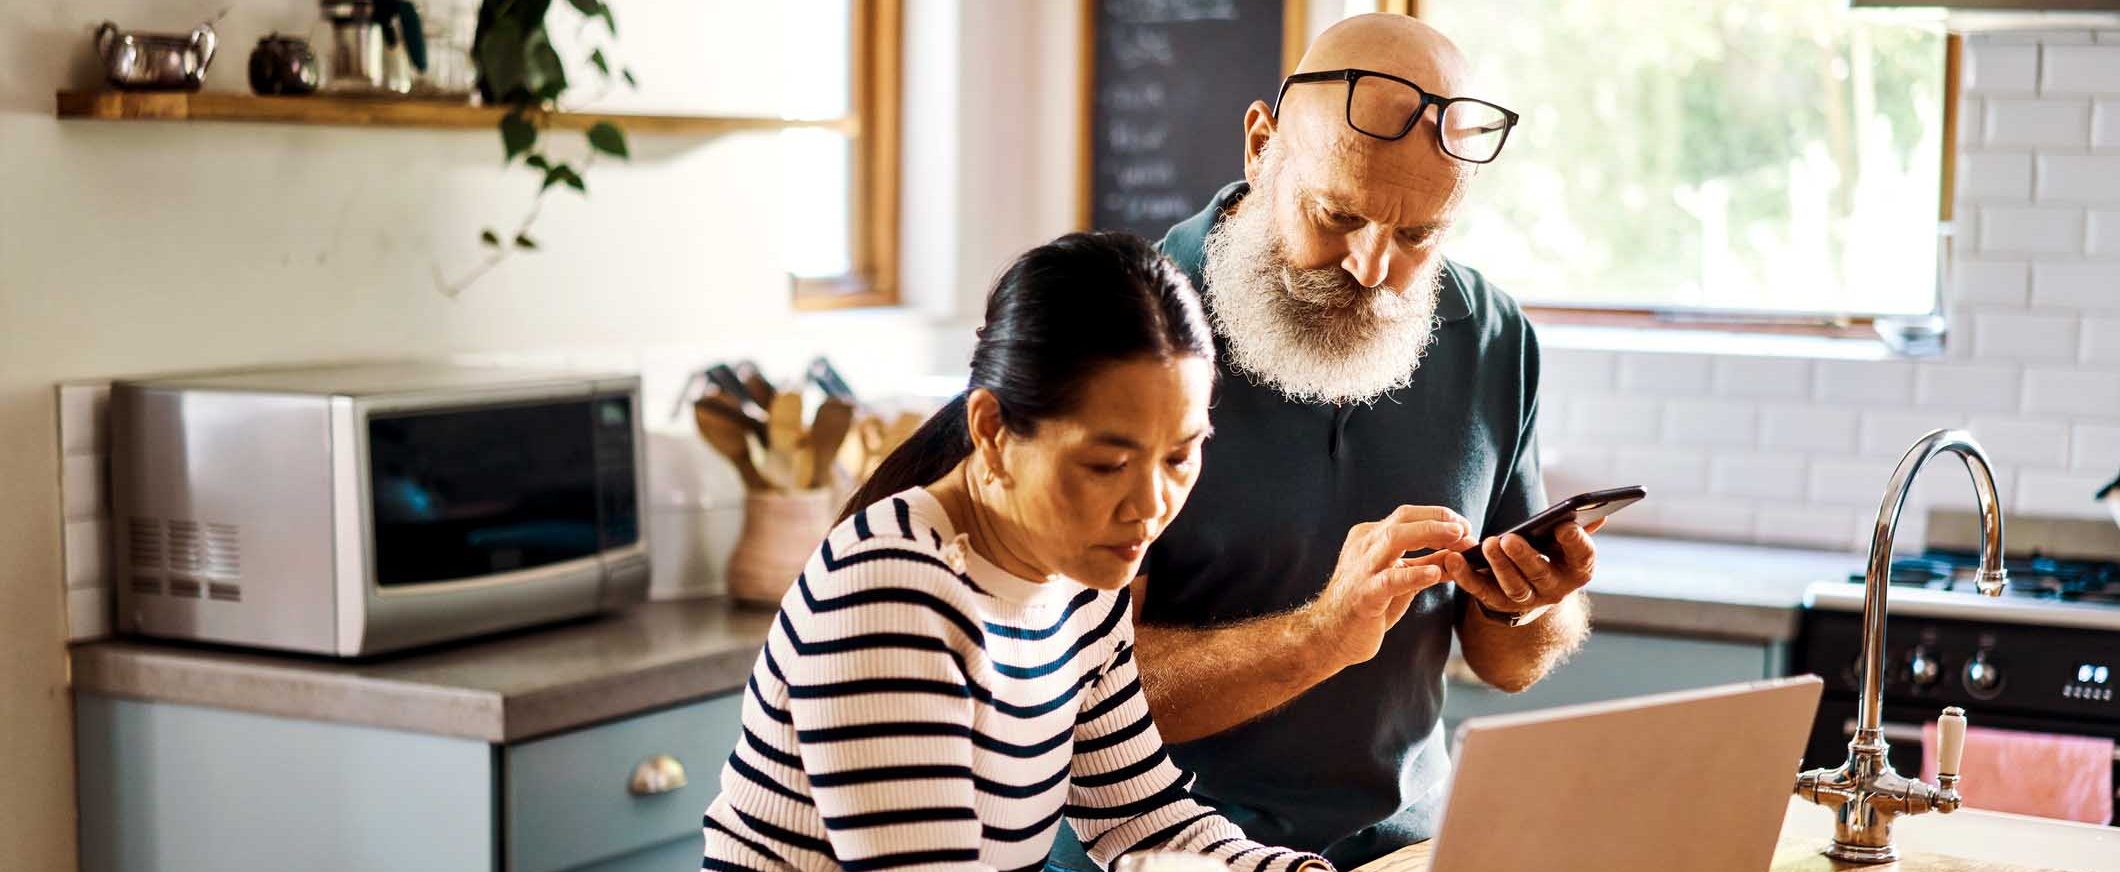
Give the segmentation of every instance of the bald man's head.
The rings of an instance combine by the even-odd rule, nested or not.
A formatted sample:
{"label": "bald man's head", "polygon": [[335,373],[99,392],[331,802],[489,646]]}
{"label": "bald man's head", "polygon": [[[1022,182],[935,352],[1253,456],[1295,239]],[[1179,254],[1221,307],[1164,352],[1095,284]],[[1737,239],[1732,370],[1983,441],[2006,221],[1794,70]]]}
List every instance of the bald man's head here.
{"label": "bald man's head", "polygon": [[[1263,102],[1252,103],[1245,117],[1246,175],[1252,190],[1210,236],[1206,268],[1211,311],[1232,348],[1234,361],[1297,400],[1365,402],[1408,382],[1431,335],[1443,260],[1439,250],[1476,166],[1444,153],[1437,135],[1439,109],[1424,104],[1420,95],[1461,96],[1469,81],[1469,64],[1456,47],[1436,29],[1411,17],[1373,13],[1340,21],[1318,37],[1298,65],[1298,73],[1361,70],[1402,78],[1420,90],[1372,76],[1353,86],[1344,78],[1292,83],[1284,92],[1278,113]],[[1402,137],[1385,139],[1399,131],[1418,106],[1422,116]],[[1354,116],[1370,134],[1350,127],[1350,91]]]}

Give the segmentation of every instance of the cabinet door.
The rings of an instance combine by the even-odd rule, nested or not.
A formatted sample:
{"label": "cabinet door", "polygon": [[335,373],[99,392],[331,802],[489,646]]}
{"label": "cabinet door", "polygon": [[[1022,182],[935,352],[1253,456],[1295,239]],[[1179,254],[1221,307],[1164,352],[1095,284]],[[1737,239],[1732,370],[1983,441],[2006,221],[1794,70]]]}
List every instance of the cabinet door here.
{"label": "cabinet door", "polygon": [[494,866],[493,748],[479,741],[164,703],[151,703],[80,694],[76,696],[81,862],[83,872],[244,872],[367,872],[371,870],[492,870]]}
{"label": "cabinet door", "polygon": [[[690,836],[692,861],[679,869],[698,867],[700,818],[718,792],[720,771],[739,738],[741,693],[731,694],[505,748],[504,774],[506,869],[510,872],[557,872],[617,858]],[[684,767],[686,786],[653,795],[636,795],[628,788],[636,768],[657,755],[671,756]]]}
{"label": "cabinet door", "polygon": [[1581,651],[1534,686],[1520,694],[1507,694],[1481,684],[1450,679],[1443,713],[1446,727],[1453,730],[1457,722],[1469,717],[1516,712],[1774,677],[1780,670],[1779,646],[1763,642],[1732,642],[1594,631]]}
{"label": "cabinet door", "polygon": [[683,872],[700,868],[703,851],[703,837],[696,832],[691,835],[638,851],[573,869],[567,872]]}

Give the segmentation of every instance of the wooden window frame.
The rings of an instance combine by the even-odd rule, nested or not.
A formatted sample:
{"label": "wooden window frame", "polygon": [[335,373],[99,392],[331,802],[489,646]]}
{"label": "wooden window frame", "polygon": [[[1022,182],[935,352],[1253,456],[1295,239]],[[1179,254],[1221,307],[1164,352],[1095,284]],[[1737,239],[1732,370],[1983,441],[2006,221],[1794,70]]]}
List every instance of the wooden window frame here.
{"label": "wooden window frame", "polygon": [[[1789,313],[1731,314],[1697,310],[1623,306],[1604,307],[1525,304],[1521,308],[1535,323],[1662,330],[1681,330],[1813,336],[1836,338],[1875,338],[1878,316]],[[1943,105],[1941,138],[1942,142],[1939,219],[1947,225],[1953,220],[1963,53],[1962,34],[1946,33]],[[1422,0],[1378,0],[1378,11],[1419,17]],[[1948,263],[1952,255],[1950,235],[1939,239],[1941,261]]]}
{"label": "wooden window frame", "polygon": [[850,270],[843,275],[827,277],[791,277],[792,303],[798,312],[900,306],[900,176],[904,0],[850,0],[850,116],[842,127],[850,132],[849,236]]}

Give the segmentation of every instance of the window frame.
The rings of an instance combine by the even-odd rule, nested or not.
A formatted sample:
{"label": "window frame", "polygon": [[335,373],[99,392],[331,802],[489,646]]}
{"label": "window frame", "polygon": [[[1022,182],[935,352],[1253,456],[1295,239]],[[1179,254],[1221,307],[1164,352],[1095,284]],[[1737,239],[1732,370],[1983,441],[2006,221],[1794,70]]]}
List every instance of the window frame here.
{"label": "window frame", "polygon": [[902,302],[900,280],[900,167],[902,115],[904,0],[850,0],[850,112],[834,126],[848,134],[850,156],[848,232],[850,271],[837,276],[817,277],[790,276],[792,305],[799,312],[899,306]]}
{"label": "window frame", "polygon": [[[1526,303],[1521,308],[1535,323],[1637,329],[1686,330],[1816,336],[1840,338],[1875,338],[1876,315],[1832,315],[1792,312],[1728,313],[1694,309],[1639,306],[1578,306]],[[1938,214],[1940,222],[1949,227],[1954,219],[1955,184],[1963,63],[1962,34],[1948,31],[1945,36],[1945,62],[1940,140],[1942,144]],[[1419,17],[1423,0],[1377,0],[1378,11]],[[1953,261],[1952,235],[1946,234],[1939,239],[1939,260],[1947,266]],[[1934,312],[1943,313],[1945,289],[1940,288]]]}

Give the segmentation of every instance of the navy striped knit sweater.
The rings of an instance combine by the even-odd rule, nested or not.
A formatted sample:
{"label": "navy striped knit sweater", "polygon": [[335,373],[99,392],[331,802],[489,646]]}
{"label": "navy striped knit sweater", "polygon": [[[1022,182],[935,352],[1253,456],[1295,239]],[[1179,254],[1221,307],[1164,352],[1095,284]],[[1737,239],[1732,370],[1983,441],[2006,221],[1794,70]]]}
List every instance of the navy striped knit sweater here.
{"label": "navy striped knit sweater", "polygon": [[1212,854],[1240,870],[1288,870],[1322,858],[1247,841],[1237,827],[1189,797],[1186,776],[1166,755],[1137,680],[1127,598],[1057,578],[1040,584],[1004,573],[965,546],[935,498],[917,487],[869,507],[832,531],[789,593],[745,691],[742,739],[722,772],[722,791],[705,815],[705,869],[1040,869],[1064,814],[1100,864],[1134,851],[1169,850]]}

